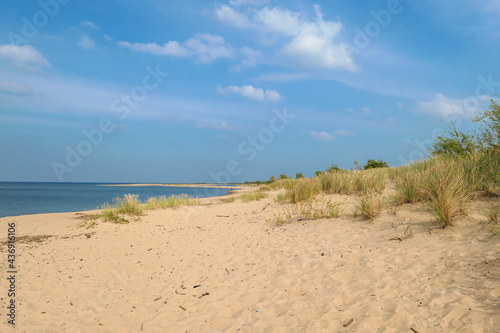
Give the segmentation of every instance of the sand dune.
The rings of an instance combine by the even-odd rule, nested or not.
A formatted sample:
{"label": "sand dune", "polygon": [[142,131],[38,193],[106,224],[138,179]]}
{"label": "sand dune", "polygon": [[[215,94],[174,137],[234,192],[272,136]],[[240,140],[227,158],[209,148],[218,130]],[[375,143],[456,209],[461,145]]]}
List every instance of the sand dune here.
{"label": "sand dune", "polygon": [[[104,223],[87,230],[78,227],[75,213],[35,215],[1,219],[1,235],[7,235],[6,222],[17,222],[17,236],[50,235],[45,239],[18,244],[17,300],[19,304],[16,330],[20,332],[353,332],[411,332],[411,328],[419,332],[500,332],[500,241],[480,226],[480,214],[473,213],[457,221],[456,226],[443,230],[437,229],[433,217],[420,206],[404,206],[381,215],[373,223],[351,216],[351,198],[335,195],[329,198],[344,203],[346,215],[342,218],[295,222],[274,228],[268,221],[284,207],[274,203],[272,195],[258,202],[243,203],[239,201],[224,203],[218,198],[202,199],[203,205],[147,212],[140,220],[124,225]],[[3,297],[8,289],[6,278],[6,258],[1,263],[2,280],[0,287]],[[409,224],[414,237],[400,241]],[[3,311],[0,331],[9,332]],[[7,257],[4,245],[1,251],[2,259]],[[7,298],[0,299],[5,310]]]}

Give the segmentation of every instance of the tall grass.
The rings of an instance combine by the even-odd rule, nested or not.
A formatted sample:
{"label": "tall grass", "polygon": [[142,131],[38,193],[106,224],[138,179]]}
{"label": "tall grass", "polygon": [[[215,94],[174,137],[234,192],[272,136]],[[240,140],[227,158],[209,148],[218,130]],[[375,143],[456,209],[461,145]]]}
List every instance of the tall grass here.
{"label": "tall grass", "polygon": [[243,202],[258,201],[269,196],[269,194],[265,192],[255,192],[253,193],[247,193],[243,194],[239,197]]}
{"label": "tall grass", "polygon": [[367,192],[358,198],[358,203],[356,204],[356,208],[360,214],[372,221],[376,216],[380,214],[382,206],[380,197],[378,197],[375,193],[371,192]]}
{"label": "tall grass", "polygon": [[379,170],[374,169],[360,172],[356,171],[342,172],[327,172],[320,175],[319,178],[321,185],[323,191],[328,194],[332,194],[351,195],[357,193],[361,193],[369,191],[374,192],[382,193],[385,188],[385,180],[388,173],[384,170]]}
{"label": "tall grass", "polygon": [[163,209],[171,207],[187,206],[194,205],[198,205],[200,200],[191,198],[184,194],[182,195],[173,195],[169,197],[164,196],[158,197],[149,197],[145,204],[145,209],[150,210]]}
{"label": "tall grass", "polygon": [[295,180],[288,180],[285,184],[286,191],[286,195],[292,203],[300,202],[311,198],[317,194],[321,192],[321,185],[320,181],[316,178],[300,178]]}

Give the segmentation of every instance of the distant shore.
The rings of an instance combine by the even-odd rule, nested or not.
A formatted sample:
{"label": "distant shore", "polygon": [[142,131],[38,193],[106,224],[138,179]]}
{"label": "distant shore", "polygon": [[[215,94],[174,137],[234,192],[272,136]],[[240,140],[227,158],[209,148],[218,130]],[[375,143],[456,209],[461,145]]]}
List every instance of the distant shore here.
{"label": "distant shore", "polygon": [[98,186],[103,186],[126,187],[132,187],[151,186],[155,186],[176,187],[181,187],[214,188],[227,188],[240,189],[248,187],[249,186],[241,185],[233,185],[211,184],[150,184],[145,183],[141,184],[113,184],[100,185]]}

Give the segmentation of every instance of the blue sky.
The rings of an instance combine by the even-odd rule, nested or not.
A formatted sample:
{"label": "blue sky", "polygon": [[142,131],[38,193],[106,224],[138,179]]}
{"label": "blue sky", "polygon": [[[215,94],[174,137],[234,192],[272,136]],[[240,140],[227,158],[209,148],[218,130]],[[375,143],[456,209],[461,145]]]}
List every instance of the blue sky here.
{"label": "blue sky", "polygon": [[27,2],[8,0],[0,2],[0,181],[131,182],[239,182],[301,172],[308,177],[334,163],[349,169],[355,160],[363,164],[370,158],[384,160],[394,167],[422,157],[426,146],[439,131],[448,128],[452,119],[462,131],[472,128],[471,118],[488,107],[489,99],[500,93],[500,20],[500,2],[495,0],[417,1],[284,1],[262,0],[198,1],[116,1],[46,0]]}

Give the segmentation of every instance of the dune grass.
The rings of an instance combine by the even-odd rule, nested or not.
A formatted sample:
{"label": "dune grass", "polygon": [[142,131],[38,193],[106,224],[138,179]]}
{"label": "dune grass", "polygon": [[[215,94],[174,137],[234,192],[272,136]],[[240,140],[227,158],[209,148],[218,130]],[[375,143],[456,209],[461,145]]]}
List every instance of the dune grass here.
{"label": "dune grass", "polygon": [[268,221],[272,224],[279,226],[296,221],[313,220],[324,218],[337,218],[341,216],[340,205],[338,204],[334,204],[329,201],[325,202],[315,201],[312,197],[290,206],[283,208],[281,212]]}
{"label": "dune grass", "polygon": [[170,208],[182,206],[198,205],[200,200],[191,198],[184,194],[182,195],[173,195],[169,197],[164,196],[158,197],[151,197],[146,201],[145,206],[145,210],[152,210]]}
{"label": "dune grass", "polygon": [[242,202],[258,201],[269,196],[269,194],[265,192],[254,192],[252,193],[247,193],[243,194],[239,197]]}
{"label": "dune grass", "polygon": [[313,197],[317,194],[321,192],[321,185],[320,181],[316,178],[300,178],[293,180],[289,180],[285,183],[286,195],[290,202],[295,203],[307,200]]}
{"label": "dune grass", "polygon": [[367,192],[359,196],[356,206],[357,211],[363,216],[370,220],[372,220],[380,214],[382,207],[381,198],[373,192]]}

